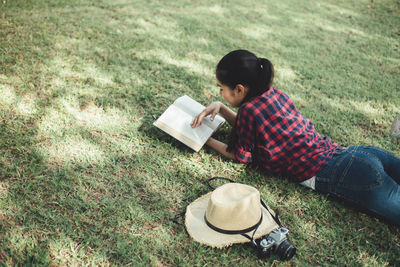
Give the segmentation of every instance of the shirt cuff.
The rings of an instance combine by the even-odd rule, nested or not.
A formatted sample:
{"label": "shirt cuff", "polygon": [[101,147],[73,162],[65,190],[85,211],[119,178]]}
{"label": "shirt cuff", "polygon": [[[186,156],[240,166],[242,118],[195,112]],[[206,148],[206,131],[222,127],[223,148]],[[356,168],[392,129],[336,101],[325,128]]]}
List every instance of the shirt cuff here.
{"label": "shirt cuff", "polygon": [[235,156],[238,161],[244,163],[251,163],[252,161],[252,153],[246,150],[242,147],[239,147],[236,151]]}

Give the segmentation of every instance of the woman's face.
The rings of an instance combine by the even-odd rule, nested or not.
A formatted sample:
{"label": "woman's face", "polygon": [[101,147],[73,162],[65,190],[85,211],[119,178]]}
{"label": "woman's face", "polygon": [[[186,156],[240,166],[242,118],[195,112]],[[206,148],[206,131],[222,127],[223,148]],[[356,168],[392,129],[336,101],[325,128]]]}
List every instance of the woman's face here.
{"label": "woman's face", "polygon": [[235,89],[232,89],[229,87],[223,84],[217,79],[217,84],[220,88],[220,94],[226,102],[228,102],[231,107],[239,107],[243,100],[246,92],[241,92],[240,89],[239,90],[237,85]]}

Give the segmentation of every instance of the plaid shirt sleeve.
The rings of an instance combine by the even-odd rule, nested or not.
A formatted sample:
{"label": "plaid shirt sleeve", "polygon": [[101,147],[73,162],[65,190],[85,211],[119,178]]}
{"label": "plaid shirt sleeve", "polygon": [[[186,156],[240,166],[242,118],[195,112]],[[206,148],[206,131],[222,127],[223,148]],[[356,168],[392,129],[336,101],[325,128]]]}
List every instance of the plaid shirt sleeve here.
{"label": "plaid shirt sleeve", "polygon": [[256,132],[256,122],[254,114],[252,114],[251,110],[246,108],[246,106],[244,106],[239,110],[236,125],[237,143],[235,149],[235,156],[238,161],[244,163],[251,163],[253,159],[252,158],[252,154],[255,142]]}

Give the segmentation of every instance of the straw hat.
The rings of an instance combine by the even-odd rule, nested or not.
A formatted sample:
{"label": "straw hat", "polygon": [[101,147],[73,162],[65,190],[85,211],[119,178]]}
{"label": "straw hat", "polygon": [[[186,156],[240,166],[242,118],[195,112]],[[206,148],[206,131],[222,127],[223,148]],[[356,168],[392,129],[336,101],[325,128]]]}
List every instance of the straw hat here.
{"label": "straw hat", "polygon": [[214,247],[222,248],[237,243],[242,243],[249,242],[249,239],[242,235],[243,231],[250,237],[254,235],[254,240],[264,235],[279,227],[270,214],[260,203],[260,194],[258,190],[250,186],[238,183],[227,183],[217,188],[213,191],[197,199],[186,208],[185,225],[189,234],[195,241]]}

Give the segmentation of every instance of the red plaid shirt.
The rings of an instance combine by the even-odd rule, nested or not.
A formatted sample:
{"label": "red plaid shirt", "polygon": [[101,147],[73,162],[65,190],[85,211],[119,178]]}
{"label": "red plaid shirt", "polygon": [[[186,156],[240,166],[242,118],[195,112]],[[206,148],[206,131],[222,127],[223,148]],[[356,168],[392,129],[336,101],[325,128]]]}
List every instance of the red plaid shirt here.
{"label": "red plaid shirt", "polygon": [[293,102],[286,94],[279,90],[271,87],[272,88],[260,96],[254,97],[249,101],[242,104],[238,112],[236,126],[238,141],[234,149],[235,156],[240,162],[247,163],[253,162],[270,172],[284,176],[290,177],[298,183],[314,176],[322,166],[326,164],[333,154],[339,147],[336,143],[332,142],[330,138],[321,136],[315,129],[311,121],[300,114]]}

